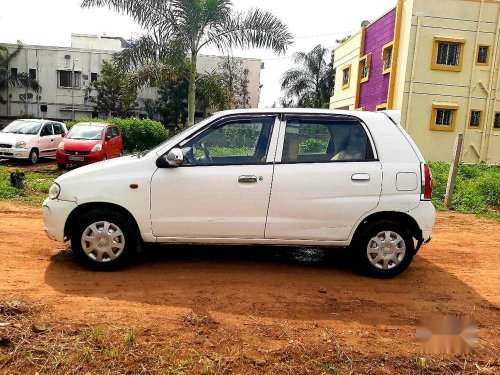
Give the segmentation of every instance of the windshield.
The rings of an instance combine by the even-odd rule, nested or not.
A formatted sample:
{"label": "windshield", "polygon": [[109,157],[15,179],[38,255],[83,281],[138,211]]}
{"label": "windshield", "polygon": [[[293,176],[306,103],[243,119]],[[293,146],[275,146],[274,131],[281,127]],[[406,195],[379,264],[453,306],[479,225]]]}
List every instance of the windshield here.
{"label": "windshield", "polygon": [[23,120],[14,121],[2,130],[2,133],[24,134],[27,135],[37,135],[42,125],[40,122],[29,121]]}
{"label": "windshield", "polygon": [[66,137],[67,139],[84,140],[102,140],[103,127],[95,125],[74,125],[71,129]]}

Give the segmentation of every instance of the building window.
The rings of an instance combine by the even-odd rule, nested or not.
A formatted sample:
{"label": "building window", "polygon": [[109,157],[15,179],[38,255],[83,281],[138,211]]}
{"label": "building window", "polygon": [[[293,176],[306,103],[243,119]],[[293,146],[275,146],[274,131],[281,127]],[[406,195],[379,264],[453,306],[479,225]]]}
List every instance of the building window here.
{"label": "building window", "polygon": [[98,74],[96,73],[91,73],[91,82],[94,82],[98,80]]}
{"label": "building window", "polygon": [[435,38],[434,42],[432,68],[434,70],[455,71],[457,72],[462,70],[463,60],[463,49],[465,44],[465,40],[448,38]]}
{"label": "building window", "polygon": [[[58,71],[58,87],[63,88],[71,88],[72,86],[72,71]],[[80,88],[81,76],[81,72],[74,72],[74,87],[76,88]]]}
{"label": "building window", "polygon": [[471,128],[480,128],[482,124],[482,111],[474,110],[472,111],[471,112],[469,126]]}
{"label": "building window", "polygon": [[10,73],[11,77],[13,78],[17,78],[18,76],[18,69],[16,68],[11,68]]}
{"label": "building window", "polygon": [[499,112],[495,114],[494,126],[494,130],[500,130],[500,112]]}
{"label": "building window", "polygon": [[392,42],[388,44],[386,44],[383,48],[382,54],[383,64],[383,74],[387,74],[391,72],[392,65],[393,61],[393,42]]}
{"label": "building window", "polygon": [[430,130],[441,131],[454,131],[458,109],[458,105],[452,104],[437,104],[433,105],[430,126]]}
{"label": "building window", "polygon": [[349,87],[350,85],[351,66],[351,64],[343,69],[342,70],[342,88],[345,89]]}
{"label": "building window", "polygon": [[479,65],[485,65],[483,66],[489,65],[489,46],[481,45],[479,45],[478,48],[476,64]]}
{"label": "building window", "polygon": [[36,69],[29,69],[29,78],[32,80],[36,80],[37,78],[37,73]]}
{"label": "building window", "polygon": [[371,61],[371,55],[366,55],[360,59],[360,84],[369,80]]}
{"label": "building window", "polygon": [[384,103],[376,106],[376,111],[383,111],[387,110],[387,103]]}

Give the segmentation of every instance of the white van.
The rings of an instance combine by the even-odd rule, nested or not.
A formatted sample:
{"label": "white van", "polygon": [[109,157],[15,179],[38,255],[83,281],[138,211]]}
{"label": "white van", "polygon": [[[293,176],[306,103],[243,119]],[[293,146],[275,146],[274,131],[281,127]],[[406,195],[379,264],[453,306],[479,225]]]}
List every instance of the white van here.
{"label": "white van", "polygon": [[435,210],[431,202],[432,188],[431,173],[416,145],[399,124],[400,113],[391,111],[375,113],[320,110],[258,109],[221,112],[176,136],[151,151],[86,167],[67,173],[56,180],[43,207],[46,233],[58,241],[71,240],[73,251],[82,263],[92,268],[106,270],[123,266],[131,259],[140,242],[155,243],[252,244],[303,246],[342,247],[351,247],[363,269],[374,276],[391,277],[405,270],[422,244],[431,241]]}
{"label": "white van", "polygon": [[66,125],[63,123],[45,120],[27,119],[14,120],[0,132],[0,158],[18,159],[25,160],[32,164],[36,164],[40,157],[55,157],[56,152],[60,142],[67,132]]}

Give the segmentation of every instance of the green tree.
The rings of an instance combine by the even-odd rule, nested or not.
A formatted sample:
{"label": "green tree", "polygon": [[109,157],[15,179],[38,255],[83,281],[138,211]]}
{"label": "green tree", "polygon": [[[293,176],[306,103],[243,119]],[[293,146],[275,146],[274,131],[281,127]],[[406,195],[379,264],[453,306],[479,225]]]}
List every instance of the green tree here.
{"label": "green tree", "polygon": [[41,87],[36,79],[31,79],[27,73],[21,72],[16,75],[11,75],[9,69],[11,61],[20,53],[23,48],[23,44],[18,40],[16,49],[12,52],[4,45],[0,45],[0,103],[5,104],[7,99],[3,97],[2,93],[10,87],[17,87],[26,88],[37,93],[41,91]]}
{"label": "green tree", "polygon": [[101,73],[97,81],[92,82],[88,89],[88,95],[95,91],[96,96],[90,96],[90,101],[95,104],[96,112],[105,113],[107,117],[115,116],[122,117],[128,117],[137,97],[137,89],[129,85],[126,74],[118,67],[116,63],[109,61],[104,61],[102,66]]}
{"label": "green tree", "polygon": [[295,106],[302,107],[324,108],[328,106],[333,91],[335,78],[335,73],[333,69],[333,54],[331,63],[326,62],[330,51],[321,45],[318,45],[308,52],[299,52],[294,55],[294,63],[298,66],[286,71],[282,77],[281,84],[281,88],[285,93],[285,101],[290,107],[292,102]]}
{"label": "green tree", "polygon": [[188,57],[188,125],[193,125],[195,118],[197,68],[198,55],[201,49],[207,46],[214,46],[221,49],[232,47],[246,47],[269,48],[279,54],[284,53],[292,41],[292,37],[286,25],[271,13],[263,10],[257,9],[245,13],[235,12],[231,0],[83,0],[82,7],[105,6],[131,16],[141,26],[150,33],[143,36],[128,55],[136,63],[144,59],[160,59],[166,56],[172,48],[181,49]]}

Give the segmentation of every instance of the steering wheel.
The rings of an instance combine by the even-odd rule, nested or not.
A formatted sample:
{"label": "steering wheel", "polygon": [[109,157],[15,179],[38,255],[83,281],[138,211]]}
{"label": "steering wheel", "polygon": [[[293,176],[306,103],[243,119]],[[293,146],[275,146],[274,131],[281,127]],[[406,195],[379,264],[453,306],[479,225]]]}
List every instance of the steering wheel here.
{"label": "steering wheel", "polygon": [[209,153],[208,149],[205,144],[206,143],[202,142],[200,144],[200,148],[201,148],[205,155],[206,160],[210,163],[213,163],[213,161]]}

